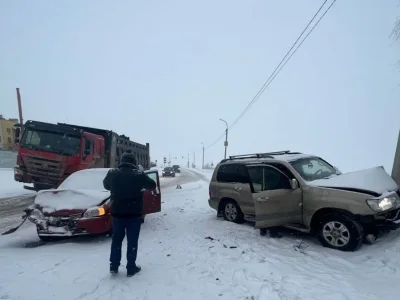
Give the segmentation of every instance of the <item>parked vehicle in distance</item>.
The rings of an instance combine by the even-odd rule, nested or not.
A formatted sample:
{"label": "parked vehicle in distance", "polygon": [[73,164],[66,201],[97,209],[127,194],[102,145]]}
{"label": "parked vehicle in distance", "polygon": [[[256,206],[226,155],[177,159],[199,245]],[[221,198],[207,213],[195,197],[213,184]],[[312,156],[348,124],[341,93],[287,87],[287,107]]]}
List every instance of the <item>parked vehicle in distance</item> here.
{"label": "parked vehicle in distance", "polygon": [[[36,225],[38,237],[44,241],[52,240],[55,237],[61,237],[94,234],[104,234],[112,232],[112,218],[110,210],[110,192],[104,189],[103,184],[103,180],[108,172],[109,168],[93,168],[76,172],[69,176],[57,189],[39,191],[34,203],[29,209],[25,211],[28,220]],[[145,171],[146,174],[158,184],[156,190],[143,192],[143,220],[145,215],[161,211],[161,194],[158,170]]]}
{"label": "parked vehicle in distance", "polygon": [[61,123],[53,124],[35,121],[28,121],[24,124],[22,134],[20,125],[15,125],[15,141],[18,145],[18,153],[16,165],[14,169],[14,177],[15,181],[26,183],[33,183],[35,190],[39,190],[52,188],[56,188],[71,174],[77,171],[89,168],[112,168],[118,165],[123,152],[130,151],[135,154],[138,164],[142,165],[147,171],[150,167],[149,144],[144,145],[130,141],[130,139],[124,135],[119,135],[113,131]]}
{"label": "parked vehicle in distance", "polygon": [[180,168],[180,166],[178,165],[173,165],[172,167],[175,173],[181,173]]}
{"label": "parked vehicle in distance", "polygon": [[175,172],[173,168],[171,167],[165,167],[162,171],[162,177],[175,177]]}
{"label": "parked vehicle in distance", "polygon": [[366,237],[371,243],[382,231],[397,229],[400,225],[400,193],[399,188],[392,178],[385,171],[382,166],[343,174],[335,167],[317,156],[304,154],[297,152],[281,151],[277,152],[232,156],[228,159],[222,160],[215,168],[209,187],[209,205],[227,220],[233,222],[240,223],[246,220],[255,222],[255,228],[266,228],[274,226],[283,226],[315,234],[324,246],[345,251],[353,251],[358,249]]}

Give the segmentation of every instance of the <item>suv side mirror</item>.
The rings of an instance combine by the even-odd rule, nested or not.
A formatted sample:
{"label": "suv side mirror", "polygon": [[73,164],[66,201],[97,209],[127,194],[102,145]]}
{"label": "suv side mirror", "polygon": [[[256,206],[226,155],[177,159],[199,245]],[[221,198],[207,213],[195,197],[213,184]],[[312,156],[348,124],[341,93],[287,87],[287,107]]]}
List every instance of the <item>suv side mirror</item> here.
{"label": "suv side mirror", "polygon": [[290,180],[291,188],[293,189],[297,189],[299,187],[298,182],[296,179],[292,179]]}

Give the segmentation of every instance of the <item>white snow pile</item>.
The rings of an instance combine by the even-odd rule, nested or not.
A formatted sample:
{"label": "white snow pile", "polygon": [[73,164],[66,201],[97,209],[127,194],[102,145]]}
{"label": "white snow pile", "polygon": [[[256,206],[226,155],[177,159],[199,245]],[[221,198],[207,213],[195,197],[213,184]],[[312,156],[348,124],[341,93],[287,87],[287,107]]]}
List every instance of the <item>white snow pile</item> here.
{"label": "white snow pile", "polygon": [[386,172],[383,167],[375,167],[367,169],[364,170],[351,172],[347,173],[337,176],[326,179],[322,179],[309,182],[310,185],[343,188],[354,188],[373,191],[377,193],[382,194],[389,192],[396,191],[398,187],[395,181]]}
{"label": "white snow pile", "polygon": [[36,192],[24,189],[24,184],[19,182],[14,181],[14,170],[10,168],[0,168],[0,199],[4,198],[22,196],[31,194]]}
{"label": "white snow pile", "polygon": [[55,242],[36,247],[39,243],[34,226],[7,236],[0,236],[0,264],[2,268],[0,275],[0,299],[59,300],[81,299],[90,300],[120,299],[173,300],[183,299],[200,300],[208,299],[313,300],[394,300],[399,298],[400,266],[400,230],[382,237],[372,246],[365,245],[358,251],[351,253],[336,251],[322,247],[315,238],[290,231],[282,231],[283,239],[273,239],[260,236],[251,224],[234,224],[217,218],[215,211],[208,207],[208,184],[205,180],[183,185],[183,189],[170,188],[162,191],[162,212],[146,216],[145,222],[142,226],[138,251],[138,262],[143,270],[132,278],[125,278],[125,258],[126,240],[123,246],[122,263],[119,274],[113,277],[108,273],[110,244],[110,237],[81,237],[64,241],[60,243]]}

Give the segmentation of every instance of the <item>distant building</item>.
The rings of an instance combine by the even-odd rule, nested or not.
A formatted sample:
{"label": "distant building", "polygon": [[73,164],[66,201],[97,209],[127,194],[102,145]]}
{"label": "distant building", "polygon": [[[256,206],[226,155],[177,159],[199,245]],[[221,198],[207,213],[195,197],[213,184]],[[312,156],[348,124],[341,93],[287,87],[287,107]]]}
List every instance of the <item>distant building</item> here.
{"label": "distant building", "polygon": [[18,123],[18,119],[5,119],[1,114],[0,116],[0,148],[1,150],[10,151],[16,151],[17,147],[14,142],[13,126]]}

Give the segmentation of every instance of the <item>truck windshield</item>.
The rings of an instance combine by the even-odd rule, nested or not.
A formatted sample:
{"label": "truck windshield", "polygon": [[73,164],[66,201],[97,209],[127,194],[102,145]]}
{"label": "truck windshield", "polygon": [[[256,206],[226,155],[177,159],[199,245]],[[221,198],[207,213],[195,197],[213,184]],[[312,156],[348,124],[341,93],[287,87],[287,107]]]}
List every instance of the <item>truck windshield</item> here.
{"label": "truck windshield", "polygon": [[310,181],[329,178],[340,174],[336,169],[326,162],[320,158],[316,157],[310,157],[308,158],[303,158],[290,162],[293,167],[300,175],[304,180]]}
{"label": "truck windshield", "polygon": [[26,128],[24,132],[21,142],[20,146],[25,148],[50,152],[56,153],[58,154],[71,156],[79,153],[80,147],[80,137],[65,134],[56,132],[42,131],[30,129]]}

